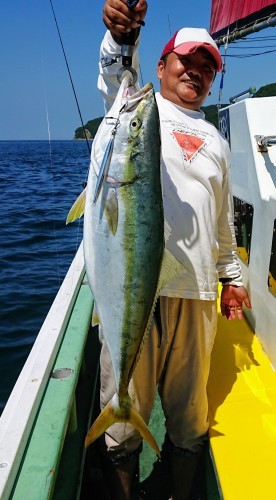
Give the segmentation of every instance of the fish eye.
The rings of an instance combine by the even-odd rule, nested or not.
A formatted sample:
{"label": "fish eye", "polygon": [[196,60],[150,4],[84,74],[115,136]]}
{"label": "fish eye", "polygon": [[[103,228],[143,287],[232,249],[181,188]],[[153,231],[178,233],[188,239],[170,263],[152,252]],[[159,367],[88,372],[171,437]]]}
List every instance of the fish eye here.
{"label": "fish eye", "polygon": [[140,129],[142,124],[142,120],[138,117],[136,115],[135,119],[134,117],[130,123],[130,132],[135,135],[139,130]]}

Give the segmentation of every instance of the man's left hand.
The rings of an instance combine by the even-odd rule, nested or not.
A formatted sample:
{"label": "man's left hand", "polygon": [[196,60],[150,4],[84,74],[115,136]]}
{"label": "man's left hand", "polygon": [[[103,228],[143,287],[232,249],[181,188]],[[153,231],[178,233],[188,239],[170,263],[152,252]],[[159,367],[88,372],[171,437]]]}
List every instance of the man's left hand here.
{"label": "man's left hand", "polygon": [[243,286],[224,285],[222,288],[221,297],[221,301],[220,303],[222,316],[226,316],[228,320],[236,319],[234,318],[242,319],[243,316],[242,311],[242,306],[244,302],[245,306],[251,309],[251,304],[249,296],[247,291],[245,287]]}

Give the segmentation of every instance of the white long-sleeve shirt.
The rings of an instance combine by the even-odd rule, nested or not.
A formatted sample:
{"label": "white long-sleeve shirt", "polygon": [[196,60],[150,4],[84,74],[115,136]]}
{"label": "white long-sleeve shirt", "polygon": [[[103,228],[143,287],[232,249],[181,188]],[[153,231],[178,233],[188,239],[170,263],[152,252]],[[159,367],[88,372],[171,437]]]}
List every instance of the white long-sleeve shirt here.
{"label": "white long-sleeve shirt", "polygon": [[[232,195],[229,178],[230,153],[228,143],[213,125],[206,121],[203,112],[185,109],[163,98],[160,93],[155,93],[160,119],[161,143],[161,167],[164,210],[164,215],[172,231],[166,247],[184,266],[184,272],[171,282],[162,290],[161,295],[176,297],[210,300],[215,300],[218,295],[218,278],[233,278],[233,283],[241,284],[241,271],[236,252],[236,243],[234,231]],[[121,48],[108,31],[101,44],[100,57],[100,70],[98,86],[103,95],[106,111],[111,107],[118,90],[117,72],[121,65],[120,58],[116,63],[105,65],[120,55]],[[137,46],[133,54],[133,67],[138,71],[138,61]]]}

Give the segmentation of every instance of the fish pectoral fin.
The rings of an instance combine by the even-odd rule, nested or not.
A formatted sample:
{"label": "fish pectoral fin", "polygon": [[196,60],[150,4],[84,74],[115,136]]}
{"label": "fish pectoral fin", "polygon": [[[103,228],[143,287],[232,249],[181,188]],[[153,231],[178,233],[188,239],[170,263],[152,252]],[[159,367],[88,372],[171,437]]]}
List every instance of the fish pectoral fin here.
{"label": "fish pectoral fin", "polygon": [[130,400],[129,396],[127,396],[127,404],[118,407],[114,403],[114,397],[102,411],[88,432],[85,441],[85,447],[87,447],[105,432],[109,427],[115,423],[128,423],[134,426],[139,432],[144,439],[146,439],[155,452],[156,452],[160,458],[160,450],[155,440],[144,421],[137,411],[134,408]]}
{"label": "fish pectoral fin", "polygon": [[[132,184],[139,177],[135,176],[128,181],[118,181],[110,179],[107,184],[109,187],[107,196],[105,202],[104,207],[104,211],[107,222],[110,229],[113,235],[115,235],[117,231],[118,223],[118,203],[117,188],[127,186]],[[111,187],[115,185],[117,187]]]}
{"label": "fish pectoral fin", "polygon": [[120,181],[121,180],[116,180],[108,178],[108,183],[117,187],[118,188],[127,186],[133,184],[139,177],[140,176],[136,175],[134,177],[128,180]]}
{"label": "fish pectoral fin", "polygon": [[183,264],[182,264],[165,248],[163,259],[157,290],[158,294],[167,284],[183,272],[184,268]]}
{"label": "fish pectoral fin", "polygon": [[81,217],[84,213],[86,198],[86,191],[86,187],[78,197],[72,206],[68,214],[66,221],[66,225],[69,223],[73,222],[77,219]]}
{"label": "fish pectoral fin", "polygon": [[116,189],[110,187],[105,204],[105,208],[104,209],[106,218],[110,229],[113,235],[115,235],[117,231],[118,223],[118,201]]}

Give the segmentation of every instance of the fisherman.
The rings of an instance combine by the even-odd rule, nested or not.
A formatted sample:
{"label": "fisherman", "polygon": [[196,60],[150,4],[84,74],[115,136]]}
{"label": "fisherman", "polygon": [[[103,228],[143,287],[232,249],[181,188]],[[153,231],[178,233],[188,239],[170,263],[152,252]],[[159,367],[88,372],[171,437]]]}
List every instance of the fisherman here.
{"label": "fisherman", "polygon": [[[130,395],[143,419],[148,423],[158,387],[166,422],[166,435],[162,451],[162,460],[167,463],[170,474],[170,494],[174,500],[184,500],[189,498],[195,473],[208,434],[208,403],[206,389],[210,366],[210,359],[217,326],[217,310],[216,305],[218,281],[222,281],[221,312],[227,319],[242,318],[242,306],[251,307],[249,296],[242,282],[241,271],[237,257],[233,221],[232,193],[229,183],[229,168],[230,154],[228,144],[215,127],[206,121],[200,108],[209,94],[215,75],[222,69],[222,60],[217,46],[205,29],[181,28],[165,45],[158,63],[157,74],[160,81],[160,91],[156,96],[160,119],[162,156],[161,163],[164,215],[171,228],[167,248],[185,267],[184,273],[171,282],[161,291],[159,304],[162,336],[159,345],[158,322],[154,322],[132,380]],[[133,64],[138,72],[139,31],[147,11],[147,1],[142,0],[131,10],[127,5],[127,0],[105,0],[103,19],[108,30],[101,45],[99,87],[105,101],[106,111],[110,108],[119,86],[117,75],[120,67],[121,35],[135,28],[137,33],[133,56]],[[133,486],[141,445],[141,436],[131,425],[115,424],[105,433],[105,459],[112,500],[123,500],[147,497],[137,497]],[[108,403],[115,391],[112,368],[106,344],[103,343],[101,358],[101,407]],[[160,500],[169,498],[165,490],[154,497]]]}

